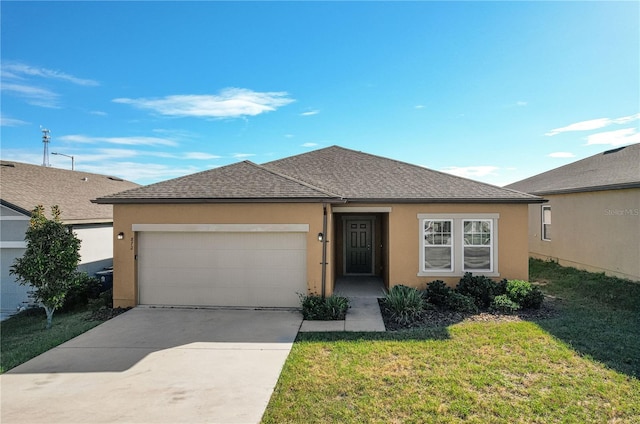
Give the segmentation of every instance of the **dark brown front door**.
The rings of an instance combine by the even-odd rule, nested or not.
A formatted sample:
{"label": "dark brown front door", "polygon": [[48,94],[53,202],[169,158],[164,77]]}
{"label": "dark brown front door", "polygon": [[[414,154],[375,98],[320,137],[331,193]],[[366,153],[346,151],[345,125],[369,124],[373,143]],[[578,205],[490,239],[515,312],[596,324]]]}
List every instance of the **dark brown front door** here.
{"label": "dark brown front door", "polygon": [[368,220],[347,220],[345,234],[346,238],[345,243],[345,274],[372,274],[373,270],[373,256],[372,225],[372,221]]}

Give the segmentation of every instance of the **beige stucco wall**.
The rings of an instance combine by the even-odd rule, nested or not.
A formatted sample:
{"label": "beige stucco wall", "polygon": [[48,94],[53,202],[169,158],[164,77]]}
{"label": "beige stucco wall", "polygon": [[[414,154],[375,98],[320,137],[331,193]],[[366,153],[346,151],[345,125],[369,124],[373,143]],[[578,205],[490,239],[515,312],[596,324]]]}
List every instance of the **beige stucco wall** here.
{"label": "beige stucco wall", "polygon": [[[323,229],[323,205],[319,203],[307,204],[290,203],[284,204],[213,204],[198,204],[114,205],[114,307],[134,306],[138,303],[135,258],[137,251],[136,235],[132,230],[133,224],[226,224],[235,223],[258,224],[310,224],[307,236],[307,268],[308,290],[313,293],[321,293],[322,269],[322,243],[317,241],[317,236]],[[384,262],[386,266],[381,273],[390,287],[401,284],[422,288],[430,281],[441,279],[454,287],[462,275],[452,277],[432,276],[419,276],[420,226],[419,214],[437,213],[450,214],[498,214],[498,267],[495,278],[528,279],[527,205],[509,204],[421,204],[368,205],[357,204],[358,207],[391,207],[391,211],[385,220],[381,235],[386,240],[381,254],[388,256]],[[336,256],[343,254],[335,251],[333,240],[336,222],[332,215],[332,207],[327,205],[327,234],[330,240],[327,245],[326,294],[332,294]],[[116,240],[119,232],[124,232],[124,240]]]}
{"label": "beige stucco wall", "polygon": [[529,248],[531,256],[543,259],[552,259],[563,265],[595,272],[603,272],[609,275],[640,281],[640,188],[545,196],[552,210],[551,241],[541,240],[541,205],[530,205],[529,222]]}
{"label": "beige stucco wall", "polygon": [[[307,204],[290,203],[284,204],[237,204],[171,204],[141,205],[114,205],[114,307],[123,307],[134,306],[138,303],[135,258],[137,253],[136,236],[132,230],[132,224],[213,224],[245,223],[250,224],[309,224],[307,251],[307,275],[310,292],[321,293],[321,272],[322,243],[317,241],[317,236],[323,227],[323,211],[321,203]],[[330,264],[327,268],[327,281],[333,281]],[[124,232],[124,240],[116,240],[119,232]],[[331,292],[332,286],[326,289]]]}
{"label": "beige stucco wall", "polygon": [[452,277],[432,276],[425,277],[417,275],[419,271],[420,225],[417,215],[433,213],[452,214],[466,214],[495,213],[499,214],[498,225],[498,260],[497,279],[507,278],[528,280],[527,228],[525,224],[527,220],[527,205],[513,204],[441,204],[419,205],[393,205],[393,211],[389,216],[389,287],[399,284],[408,285],[422,289],[431,281],[439,279],[452,286],[457,284],[461,275]]}

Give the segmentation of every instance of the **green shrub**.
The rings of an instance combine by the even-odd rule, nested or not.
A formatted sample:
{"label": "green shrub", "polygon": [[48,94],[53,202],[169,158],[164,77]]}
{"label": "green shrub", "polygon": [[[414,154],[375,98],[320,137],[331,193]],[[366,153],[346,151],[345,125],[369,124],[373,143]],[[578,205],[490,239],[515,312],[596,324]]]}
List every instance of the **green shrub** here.
{"label": "green shrub", "polygon": [[323,297],[315,294],[304,295],[300,295],[303,317],[306,320],[341,320],[345,318],[346,312],[349,307],[348,299],[344,297],[338,296]]}
{"label": "green shrub", "polygon": [[447,299],[446,306],[451,310],[459,312],[468,313],[478,313],[478,308],[473,298],[467,296],[455,291],[451,291]]}
{"label": "green shrub", "polygon": [[497,290],[497,286],[495,282],[486,276],[475,276],[468,272],[461,279],[456,287],[456,291],[459,293],[472,298],[478,308],[484,309],[489,307],[495,296]]}
{"label": "green shrub", "polygon": [[491,310],[498,312],[506,313],[510,314],[515,312],[521,308],[519,304],[510,299],[508,295],[504,294],[495,296],[491,304]]}
{"label": "green shrub", "polygon": [[389,311],[393,319],[398,323],[404,325],[410,324],[420,319],[424,310],[424,300],[421,293],[417,289],[401,285],[396,285],[390,289],[384,300],[384,305]]}
{"label": "green shrub", "polygon": [[349,307],[349,300],[345,297],[333,295],[325,298],[325,302],[327,313],[327,320],[344,320],[346,315],[347,310]]}
{"label": "green shrub", "polygon": [[428,303],[439,306],[446,306],[449,297],[453,291],[443,281],[439,280],[435,280],[427,284],[426,290],[424,291],[423,296]]}
{"label": "green shrub", "polygon": [[90,310],[95,311],[104,308],[110,309],[113,308],[113,293],[112,289],[110,289],[104,292],[103,292],[95,299],[89,299],[88,304]]}
{"label": "green shrub", "polygon": [[87,305],[90,299],[96,299],[99,295],[101,286],[98,279],[90,276],[85,272],[76,271],[73,276],[69,289],[66,294],[63,306],[60,310],[61,312],[68,311]]}
{"label": "green shrub", "polygon": [[525,308],[539,309],[541,306],[544,299],[544,295],[539,288],[532,285],[529,282],[520,280],[511,280],[507,282],[506,289],[506,293],[509,299]]}
{"label": "green shrub", "polygon": [[494,284],[494,296],[504,295],[507,294],[507,286],[508,280],[505,278]]}

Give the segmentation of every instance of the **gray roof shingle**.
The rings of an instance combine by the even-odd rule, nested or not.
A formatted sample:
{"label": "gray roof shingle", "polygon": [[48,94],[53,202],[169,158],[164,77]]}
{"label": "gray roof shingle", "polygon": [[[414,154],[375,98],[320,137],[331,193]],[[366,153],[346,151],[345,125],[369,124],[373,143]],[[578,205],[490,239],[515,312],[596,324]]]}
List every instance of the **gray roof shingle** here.
{"label": "gray roof shingle", "polygon": [[110,196],[105,196],[98,201],[109,199],[168,199],[175,200],[198,199],[202,200],[211,199],[253,199],[257,200],[277,198],[284,199],[322,199],[336,197],[329,193],[264,168],[249,161],[238,163],[169,180],[130,190]]}
{"label": "gray roof shingle", "polygon": [[91,199],[139,186],[132,182],[109,176],[77,171],[73,171],[9,161],[0,161],[0,197],[2,204],[20,212],[29,215],[37,205],[42,204],[45,208],[48,217],[50,214],[50,207],[58,204],[62,213],[61,218],[66,223],[87,223],[112,222],[113,218],[112,205],[91,203]]}
{"label": "gray roof shingle", "polygon": [[640,187],[640,143],[609,150],[589,157],[551,170],[511,184],[505,187],[512,189],[538,195],[593,191],[627,188]]}
{"label": "gray roof shingle", "polygon": [[146,186],[98,199],[99,203],[144,203],[180,201],[239,201],[244,200],[269,201],[277,200],[291,201],[314,200],[318,201],[423,202],[516,202],[529,203],[541,201],[539,197],[463,178],[394,160],[336,146],[322,149],[258,165],[246,161]]}

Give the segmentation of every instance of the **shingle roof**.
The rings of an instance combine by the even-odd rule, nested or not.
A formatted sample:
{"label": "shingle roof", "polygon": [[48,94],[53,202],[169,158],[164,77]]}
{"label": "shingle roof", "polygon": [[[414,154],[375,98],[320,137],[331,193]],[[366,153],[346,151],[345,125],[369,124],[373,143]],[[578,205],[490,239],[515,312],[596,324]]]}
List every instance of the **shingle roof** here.
{"label": "shingle roof", "polygon": [[88,223],[109,222],[113,220],[112,205],[101,205],[90,202],[95,198],[139,186],[132,182],[104,175],[40,166],[17,162],[0,161],[0,197],[2,204],[20,212],[29,215],[37,205],[42,204],[49,216],[51,206],[58,205],[62,213],[61,218],[66,223]]}
{"label": "shingle roof", "polygon": [[169,180],[130,190],[110,196],[105,196],[98,201],[121,199],[168,199],[175,200],[198,199],[202,200],[211,199],[243,199],[250,200],[278,198],[287,199],[323,199],[335,197],[329,193],[264,168],[249,161],[244,161],[238,163]]}
{"label": "shingle roof", "polygon": [[595,155],[508,185],[507,188],[538,195],[566,193],[640,187],[640,143],[609,150]]}
{"label": "shingle roof", "polygon": [[336,146],[326,148],[258,165],[247,161],[131,190],[96,200],[101,203],[131,203],[215,201],[270,200],[299,201],[308,200],[312,201],[427,202],[516,202],[529,203],[543,201],[538,197],[482,183],[394,160]]}
{"label": "shingle roof", "polygon": [[528,201],[536,199],[529,195],[414,165],[337,146],[327,148],[266,163],[264,167],[278,171],[337,194],[352,201],[387,200],[472,201],[500,200],[509,201]]}

